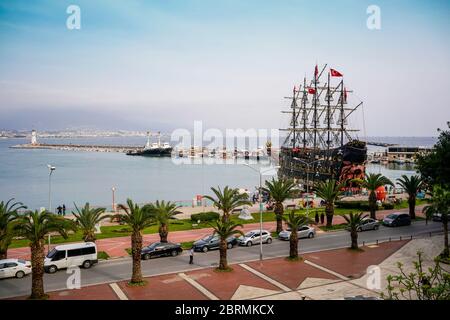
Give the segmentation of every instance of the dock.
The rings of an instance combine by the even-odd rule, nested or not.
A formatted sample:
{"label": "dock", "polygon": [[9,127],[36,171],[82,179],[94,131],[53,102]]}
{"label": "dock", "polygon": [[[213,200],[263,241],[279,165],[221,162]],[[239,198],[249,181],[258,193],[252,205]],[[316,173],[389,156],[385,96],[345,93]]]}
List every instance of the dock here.
{"label": "dock", "polygon": [[139,146],[122,146],[124,145],[119,146],[115,145],[91,145],[69,144],[50,144],[38,143],[34,144],[30,143],[31,144],[23,144],[11,146],[10,148],[19,149],[50,149],[54,150],[77,151],[100,152],[110,152],[125,153],[132,150],[133,151],[142,150],[143,148]]}

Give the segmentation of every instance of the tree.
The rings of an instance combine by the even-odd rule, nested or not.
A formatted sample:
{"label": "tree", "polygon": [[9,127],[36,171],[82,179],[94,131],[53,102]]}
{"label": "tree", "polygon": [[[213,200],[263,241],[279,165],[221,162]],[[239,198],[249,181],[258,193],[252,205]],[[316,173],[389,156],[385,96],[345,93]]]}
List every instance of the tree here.
{"label": "tree", "polygon": [[[430,153],[419,154],[417,157],[416,166],[422,177],[429,186],[437,184],[444,186],[448,189],[450,189],[450,166],[448,165],[450,162],[450,130],[444,130],[438,129],[439,135],[438,140],[433,149]],[[450,128],[450,122],[447,122],[447,126]]]}
{"label": "tree", "polygon": [[416,218],[415,214],[416,196],[420,188],[421,189],[423,185],[423,180],[420,176],[414,175],[409,178],[408,176],[402,174],[402,178],[397,179],[397,183],[408,193],[409,214],[412,220]]}
{"label": "tree", "polygon": [[85,242],[95,242],[96,238],[95,234],[96,226],[99,223],[103,220],[111,217],[111,215],[102,215],[106,209],[104,208],[91,208],[88,202],[87,202],[84,207],[80,210],[74,202],[76,212],[72,211],[72,214],[75,216],[76,220],[75,220],[79,228],[83,234],[83,238]]}
{"label": "tree", "polygon": [[263,190],[269,193],[271,199],[275,202],[274,207],[274,211],[276,218],[276,232],[279,233],[282,231],[282,225],[284,209],[283,202],[289,198],[292,198],[293,190],[296,185],[293,180],[289,179],[277,179],[272,178],[272,180],[265,182],[266,186]]}
{"label": "tree", "polygon": [[361,186],[369,191],[369,200],[370,216],[372,219],[376,219],[376,211],[377,207],[376,202],[377,201],[376,192],[377,188],[382,186],[389,185],[393,186],[391,180],[381,174],[370,173],[365,175],[365,179],[360,182]]}
{"label": "tree", "polygon": [[223,212],[222,220],[227,221],[232,211],[237,208],[244,205],[253,205],[248,199],[248,194],[240,194],[238,189],[229,188],[227,185],[222,191],[219,186],[218,189],[211,188],[216,197],[214,198],[210,196],[205,195],[204,197],[209,200],[213,202],[214,207],[215,207]]}
{"label": "tree", "polygon": [[436,259],[433,267],[427,270],[423,266],[422,252],[418,251],[418,261],[414,261],[415,272],[406,273],[403,268],[403,263],[398,263],[397,265],[401,273],[397,275],[389,275],[387,278],[388,284],[386,289],[388,292],[380,294],[382,298],[388,300],[397,300],[401,299],[412,300],[450,300],[450,274],[443,269],[438,259]]}
{"label": "tree", "polygon": [[236,234],[243,235],[243,232],[241,230],[237,230],[237,228],[243,228],[242,224],[238,224],[233,222],[229,220],[225,220],[217,219],[214,224],[209,224],[214,230],[215,234],[219,235],[220,241],[219,247],[220,257],[218,270],[228,270],[227,255],[227,238],[228,238]]}
{"label": "tree", "polygon": [[301,226],[306,225],[312,222],[310,218],[304,214],[296,214],[293,209],[287,216],[283,216],[283,219],[287,225],[291,229],[290,240],[290,250],[289,259],[295,260],[298,259],[298,236],[297,231]]}
{"label": "tree", "polygon": [[17,217],[17,211],[21,209],[27,209],[21,202],[17,202],[11,203],[15,200],[12,198],[5,203],[2,200],[0,203],[0,259],[7,259],[7,252],[8,248],[11,243],[13,236],[13,228],[14,222]]}
{"label": "tree", "polygon": [[175,203],[162,201],[157,200],[155,204],[150,204],[145,207],[152,213],[152,214],[155,219],[159,224],[159,228],[160,242],[168,242],[167,238],[169,230],[169,221],[177,214],[182,212],[178,211],[179,207]]}
{"label": "tree", "polygon": [[67,239],[68,235],[68,231],[76,231],[76,224],[72,221],[46,211],[41,212],[35,211],[29,211],[18,217],[14,225],[14,231],[17,235],[29,240],[29,245],[31,249],[32,278],[31,299],[43,299],[47,297],[44,291],[44,285],[43,281],[44,271],[44,264],[45,252],[44,254],[45,239],[46,235],[53,232],[60,234],[63,238]]}
{"label": "tree", "polygon": [[450,212],[450,191],[436,184],[433,189],[431,201],[430,205],[424,207],[423,211],[428,219],[432,219],[433,215],[437,213],[441,214],[441,220],[443,225],[444,233],[444,250],[441,255],[444,258],[449,259],[450,257],[449,245],[448,234],[448,223]]}
{"label": "tree", "polygon": [[316,187],[316,195],[321,198],[325,201],[325,210],[327,221],[326,226],[331,228],[334,214],[334,203],[342,197],[343,193],[342,189],[345,185],[345,182],[338,184],[336,180],[332,179],[331,180],[323,181],[319,182]]}
{"label": "tree", "polygon": [[351,237],[351,249],[357,250],[358,248],[358,228],[362,220],[366,218],[367,216],[362,212],[357,214],[353,214],[351,211],[348,215],[343,216],[346,221],[347,222]]}
{"label": "tree", "polygon": [[132,262],[132,277],[129,284],[137,285],[141,285],[145,284],[142,277],[141,266],[141,252],[143,243],[142,232],[145,228],[149,227],[154,221],[154,217],[150,211],[135,204],[131,199],[127,199],[127,205],[119,204],[118,208],[125,212],[117,215],[116,216],[120,222],[127,224],[132,229],[131,240]]}

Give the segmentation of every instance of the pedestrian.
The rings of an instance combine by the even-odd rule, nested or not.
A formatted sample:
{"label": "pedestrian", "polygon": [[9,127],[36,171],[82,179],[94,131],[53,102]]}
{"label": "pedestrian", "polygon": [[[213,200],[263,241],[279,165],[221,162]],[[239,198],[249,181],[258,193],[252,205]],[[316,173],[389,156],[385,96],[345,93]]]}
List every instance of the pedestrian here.
{"label": "pedestrian", "polygon": [[62,214],[62,207],[59,205],[57,208],[57,214],[60,215]]}
{"label": "pedestrian", "polygon": [[65,216],[66,212],[66,208],[65,204],[63,204],[62,209],[63,216]]}
{"label": "pedestrian", "polygon": [[319,215],[317,211],[316,210],[315,217],[315,221],[317,225],[319,222]]}
{"label": "pedestrian", "polygon": [[189,251],[189,264],[193,264],[194,249],[193,245]]}
{"label": "pedestrian", "polygon": [[323,212],[322,212],[320,216],[321,225],[322,224],[324,224],[325,218],[325,216]]}

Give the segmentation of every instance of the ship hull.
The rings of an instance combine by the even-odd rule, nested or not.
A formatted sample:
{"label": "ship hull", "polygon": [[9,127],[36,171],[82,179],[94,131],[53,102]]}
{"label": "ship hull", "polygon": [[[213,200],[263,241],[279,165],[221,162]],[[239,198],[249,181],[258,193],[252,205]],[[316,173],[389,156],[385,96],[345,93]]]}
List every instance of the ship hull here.
{"label": "ship hull", "polygon": [[155,149],[148,149],[133,151],[127,152],[126,154],[131,156],[135,156],[154,157],[171,157],[172,149],[173,148],[167,148],[161,149],[163,148],[159,148]]}

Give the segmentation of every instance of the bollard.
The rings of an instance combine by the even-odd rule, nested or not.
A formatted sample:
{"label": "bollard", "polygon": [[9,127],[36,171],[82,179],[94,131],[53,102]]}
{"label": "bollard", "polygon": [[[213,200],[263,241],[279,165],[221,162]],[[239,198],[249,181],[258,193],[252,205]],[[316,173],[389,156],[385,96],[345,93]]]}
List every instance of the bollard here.
{"label": "bollard", "polygon": [[389,237],[389,242],[391,242],[391,237]]}
{"label": "bollard", "polygon": [[402,238],[400,235],[400,240],[401,242]]}
{"label": "bollard", "polygon": [[378,238],[376,241],[376,245],[378,245]]}
{"label": "bollard", "polygon": [[432,234],[430,231],[430,234],[429,232],[431,238]]}
{"label": "bollard", "polygon": [[363,241],[363,246],[365,246],[365,241]]}
{"label": "bollard", "polygon": [[413,237],[411,234],[411,241]]}

